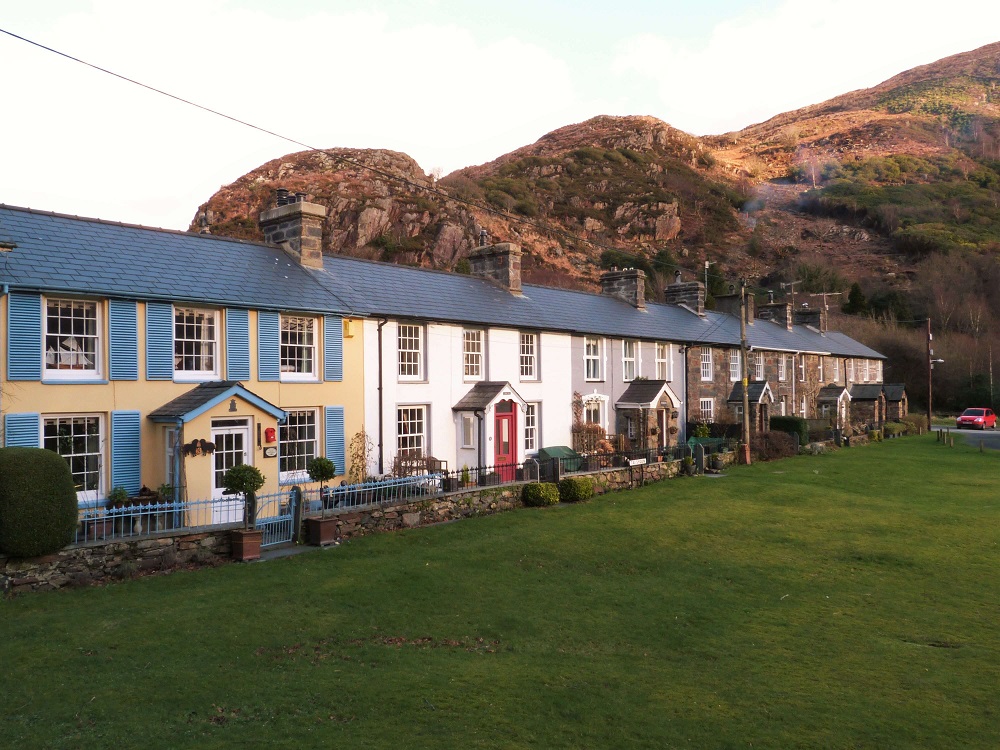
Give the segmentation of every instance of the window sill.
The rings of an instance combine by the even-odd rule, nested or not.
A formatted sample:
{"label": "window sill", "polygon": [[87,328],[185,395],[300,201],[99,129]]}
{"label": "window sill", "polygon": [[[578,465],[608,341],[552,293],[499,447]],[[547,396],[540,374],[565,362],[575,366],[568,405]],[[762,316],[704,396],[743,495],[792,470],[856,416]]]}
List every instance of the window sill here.
{"label": "window sill", "polygon": [[42,383],[46,385],[84,385],[88,384],[105,385],[109,383],[108,379],[97,378],[53,379],[52,378],[46,379],[43,376]]}
{"label": "window sill", "polygon": [[172,381],[178,383],[194,383],[218,381],[222,379],[217,373],[209,374],[193,374],[189,375],[183,374],[179,374],[175,372]]}

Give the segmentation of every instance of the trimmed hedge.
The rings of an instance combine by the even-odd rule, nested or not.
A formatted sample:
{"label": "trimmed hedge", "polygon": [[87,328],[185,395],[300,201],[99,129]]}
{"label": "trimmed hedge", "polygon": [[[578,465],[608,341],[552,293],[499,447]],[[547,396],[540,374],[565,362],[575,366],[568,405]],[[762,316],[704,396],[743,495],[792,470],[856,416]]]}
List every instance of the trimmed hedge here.
{"label": "trimmed hedge", "polygon": [[558,489],[559,499],[563,502],[577,502],[584,501],[591,498],[594,493],[594,483],[592,477],[568,477],[561,480],[558,485]]}
{"label": "trimmed hedge", "polygon": [[759,433],[751,437],[751,453],[755,461],[768,461],[791,457],[797,455],[797,450],[793,436],[780,430],[775,430],[767,433]]}
{"label": "trimmed hedge", "polygon": [[807,420],[800,417],[790,416],[772,416],[770,419],[770,429],[775,430],[793,435],[797,434],[799,437],[799,445],[802,446],[809,444],[809,430]]}
{"label": "trimmed hedge", "polygon": [[55,552],[73,541],[78,519],[78,507],[76,491],[69,467],[65,460],[55,452],[39,448],[8,447],[0,450],[0,551],[14,557],[34,557]]}
{"label": "trimmed hedge", "polygon": [[522,492],[522,499],[525,505],[531,507],[540,507],[558,504],[560,498],[559,487],[554,483],[531,483],[524,485]]}

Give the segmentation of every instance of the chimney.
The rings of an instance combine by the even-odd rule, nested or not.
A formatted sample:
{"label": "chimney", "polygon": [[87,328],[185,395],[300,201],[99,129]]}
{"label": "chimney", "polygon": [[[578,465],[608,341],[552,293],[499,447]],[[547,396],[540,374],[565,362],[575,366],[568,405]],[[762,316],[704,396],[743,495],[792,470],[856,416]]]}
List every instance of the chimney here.
{"label": "chimney", "polygon": [[613,269],[600,276],[601,294],[619,299],[638,309],[645,309],[645,272],[639,269],[630,268],[621,270]]}
{"label": "chimney", "polygon": [[762,305],[757,309],[756,318],[763,320],[769,320],[785,326],[787,330],[792,330],[792,311],[791,304],[786,302],[782,303],[769,302],[769,303]]}
{"label": "chimney", "polygon": [[521,249],[513,243],[497,243],[497,244],[482,246],[470,253],[471,275],[489,280],[512,294],[521,295]]}
{"label": "chimney", "polygon": [[801,308],[793,312],[793,322],[798,325],[803,325],[810,326],[818,330],[822,333],[826,333],[828,329],[828,314],[826,309],[822,308],[810,308],[808,303],[803,303]]}
{"label": "chimney", "polygon": [[705,287],[703,283],[697,281],[687,282],[681,282],[681,274],[678,270],[675,274],[675,282],[665,287],[665,303],[674,305],[683,304],[700,315],[704,315],[705,293]]}
{"label": "chimney", "polygon": [[[729,294],[715,296],[716,310],[733,316],[738,318],[740,314],[740,294],[736,290],[735,285],[729,285]],[[745,294],[746,316],[746,323],[752,325],[754,318],[755,299],[752,293],[748,292]]]}
{"label": "chimney", "polygon": [[301,265],[308,268],[323,268],[322,247],[323,224],[326,214],[325,206],[307,202],[304,193],[298,193],[294,196],[289,196],[289,190],[278,188],[276,199],[276,207],[262,212],[259,221],[266,243],[285,247],[297,255]]}

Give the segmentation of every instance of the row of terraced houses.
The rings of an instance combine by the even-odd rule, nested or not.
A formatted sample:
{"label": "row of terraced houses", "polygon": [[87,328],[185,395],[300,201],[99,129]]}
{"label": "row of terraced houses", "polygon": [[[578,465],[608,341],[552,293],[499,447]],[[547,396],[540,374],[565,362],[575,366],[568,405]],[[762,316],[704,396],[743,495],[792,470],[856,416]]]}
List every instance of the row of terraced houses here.
{"label": "row of terraced houses", "polygon": [[[452,468],[519,463],[547,446],[573,445],[579,431],[614,435],[619,444],[664,449],[686,440],[688,422],[737,421],[742,407],[739,306],[736,296],[719,298],[717,310],[706,310],[703,284],[678,279],[666,289],[666,303],[646,302],[644,273],[630,269],[605,273],[600,294],[521,284],[519,247],[506,243],[480,246],[471,256],[469,276],[321,254],[325,208],[299,196],[286,199],[260,216],[266,242],[255,243],[0,206],[0,405],[3,446],[42,446],[66,457],[83,507],[100,506],[112,488],[169,485],[190,499],[222,498],[222,474],[235,463],[253,463],[267,476],[266,493],[309,481],[304,467],[312,456],[328,456],[344,475],[352,436],[364,429],[374,443],[364,475],[388,475],[409,457],[431,457]],[[883,355],[827,327],[824,312],[771,303],[747,312],[749,396],[753,428],[765,429],[772,414],[794,414],[840,424],[884,419]]]}

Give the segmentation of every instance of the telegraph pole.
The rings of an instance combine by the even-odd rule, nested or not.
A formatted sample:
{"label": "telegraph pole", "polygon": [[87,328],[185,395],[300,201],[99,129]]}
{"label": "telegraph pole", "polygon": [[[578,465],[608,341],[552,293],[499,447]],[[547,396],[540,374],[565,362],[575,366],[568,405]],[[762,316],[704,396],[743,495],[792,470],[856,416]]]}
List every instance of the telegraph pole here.
{"label": "telegraph pole", "polygon": [[748,387],[748,349],[746,327],[747,310],[746,301],[746,281],[744,277],[740,281],[740,320],[741,354],[742,400],[742,429],[743,457],[746,464],[750,464],[750,452],[749,448],[750,442],[749,404]]}
{"label": "telegraph pole", "polygon": [[932,394],[933,350],[931,346],[932,342],[931,320],[929,317],[926,322],[927,348],[928,401],[927,408],[927,429],[929,433],[932,428]]}

